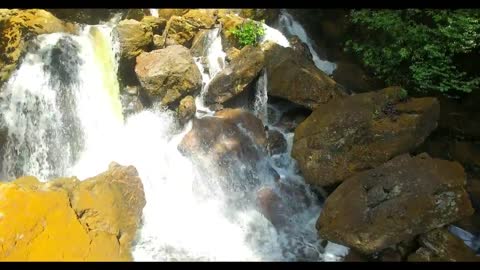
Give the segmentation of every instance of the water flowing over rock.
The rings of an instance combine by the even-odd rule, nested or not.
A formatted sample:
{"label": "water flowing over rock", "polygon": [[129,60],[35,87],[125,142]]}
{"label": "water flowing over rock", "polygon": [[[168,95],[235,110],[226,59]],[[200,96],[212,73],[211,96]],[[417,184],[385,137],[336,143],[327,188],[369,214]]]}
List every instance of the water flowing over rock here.
{"label": "water flowing over rock", "polygon": [[371,170],[359,173],[344,181],[327,199],[317,222],[317,228],[320,235],[331,241],[347,245],[367,254],[376,252],[405,240],[411,240],[414,236],[451,223],[474,213],[468,195],[465,190],[465,173],[460,163],[430,158],[427,154],[410,157],[407,153],[391,160],[383,165]]}
{"label": "water flowing over rock", "polygon": [[267,72],[269,89],[268,94],[276,97],[283,98],[312,110],[329,101],[338,97],[342,97],[346,95],[340,86],[323,72],[316,67],[308,58],[302,57],[302,53],[295,53],[294,49],[283,47],[277,44],[271,42],[267,42],[262,46],[265,53],[265,65]]}
{"label": "water flowing over rock", "polygon": [[0,236],[2,243],[0,250],[0,260],[57,261],[123,261],[132,259],[130,250],[137,230],[139,226],[143,208],[146,202],[142,183],[135,168],[131,166],[126,167],[113,163],[108,171],[84,181],[79,181],[75,178],[65,178],[53,180],[47,183],[41,183],[36,178],[28,176],[21,178],[9,183],[0,183],[0,197],[5,198],[0,201],[1,220],[0,225]]}
{"label": "water flowing over rock", "polygon": [[0,53],[2,57],[0,60],[0,86],[9,78],[11,74],[17,67],[17,62],[24,52],[29,40],[37,35],[49,33],[62,32],[75,32],[75,26],[65,23],[47,11],[38,9],[18,10],[6,10],[2,9],[0,12]]}
{"label": "water flowing over rock", "polygon": [[445,229],[435,229],[420,236],[419,239],[421,246],[416,252],[408,257],[408,261],[425,262],[479,262],[480,259],[463,241],[455,236]]}
{"label": "water flowing over rock", "polygon": [[178,102],[184,97],[195,93],[200,90],[201,84],[201,74],[188,49],[180,45],[174,45],[166,48],[142,53],[137,57],[136,62],[135,71],[142,86],[152,100],[160,100],[163,105],[167,106],[173,103]]}
{"label": "water flowing over rock", "polygon": [[321,106],[296,128],[292,155],[298,162],[307,182],[313,185],[324,186],[338,183],[357,172],[373,168],[400,154],[407,153],[419,146],[436,126],[439,114],[439,104],[435,98],[412,98],[402,102],[401,88],[397,87],[390,87],[379,91],[360,94],[341,99],[337,99]]}
{"label": "water flowing over rock", "polygon": [[125,9],[98,9],[100,8],[92,9],[80,9],[74,8],[76,9],[49,9],[48,11],[55,15],[57,17],[63,20],[83,24],[90,24],[92,25],[107,21],[115,15],[115,14],[125,12]]}
{"label": "water flowing over rock", "polygon": [[268,133],[268,147],[271,154],[272,155],[278,154],[286,152],[287,148],[287,142],[282,133],[277,130],[269,130]]}
{"label": "water flowing over rock", "polygon": [[[257,167],[262,159],[266,154],[266,137],[265,130],[261,121],[252,114],[246,111],[239,109],[226,109],[216,113],[213,117],[208,116],[198,119],[193,119],[192,129],[184,137],[178,147],[182,153],[199,161],[202,166],[206,167],[206,172],[214,170],[219,170],[225,172],[226,189],[233,190],[241,189],[250,190],[260,183],[257,178],[251,175],[259,174]],[[233,182],[234,175],[244,176],[247,183],[239,183]],[[208,159],[204,158],[208,155]]]}
{"label": "water flowing over rock", "polygon": [[223,70],[214,77],[210,83],[204,97],[205,104],[221,104],[229,100],[243,92],[252,81],[258,76],[264,65],[264,55],[260,48],[253,46],[246,46],[241,50],[236,58]]}

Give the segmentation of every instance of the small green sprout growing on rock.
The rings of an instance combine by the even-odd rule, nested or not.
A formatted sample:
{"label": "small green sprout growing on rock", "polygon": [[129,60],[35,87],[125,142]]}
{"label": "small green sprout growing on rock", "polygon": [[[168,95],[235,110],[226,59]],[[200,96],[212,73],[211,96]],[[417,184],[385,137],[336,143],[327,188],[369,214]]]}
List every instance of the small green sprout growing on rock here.
{"label": "small green sprout growing on rock", "polygon": [[230,31],[235,37],[239,42],[242,47],[249,45],[256,45],[261,39],[265,35],[265,30],[263,26],[263,21],[259,22],[251,20],[246,20],[245,22]]}

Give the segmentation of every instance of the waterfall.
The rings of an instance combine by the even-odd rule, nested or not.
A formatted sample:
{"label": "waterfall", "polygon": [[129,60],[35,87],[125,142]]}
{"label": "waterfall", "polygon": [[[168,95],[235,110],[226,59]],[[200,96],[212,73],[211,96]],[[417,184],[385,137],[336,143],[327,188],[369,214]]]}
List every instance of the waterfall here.
{"label": "waterfall", "polygon": [[[311,203],[305,204],[293,196],[282,197],[287,217],[285,226],[277,229],[259,210],[255,203],[255,192],[238,197],[208,188],[208,184],[223,180],[214,167],[206,171],[195,161],[182,155],[177,148],[184,135],[192,129],[192,122],[188,123],[182,130],[177,130],[175,116],[167,109],[145,110],[124,119],[121,112],[117,71],[119,46],[111,25],[84,26],[79,35],[59,33],[38,36],[17,70],[3,88],[0,95],[1,123],[9,132],[3,160],[3,174],[9,179],[25,174],[35,175],[43,180],[60,176],[74,176],[84,179],[105,171],[112,161],[136,167],[144,186],[146,205],[143,211],[143,221],[133,249],[133,256],[136,261],[171,261],[186,260],[257,261],[338,260],[345,252],[345,248],[319,239],[314,226],[321,208],[315,196],[298,173],[298,169],[290,154],[294,135],[275,126],[276,120],[267,120],[267,78],[265,72],[258,79],[255,112],[270,128],[279,130],[287,139],[288,149],[285,153],[265,157],[258,162],[276,168],[284,188],[305,190],[304,197]],[[207,54],[195,60],[204,78],[203,94],[211,79],[225,67],[225,60],[218,29],[212,29],[208,36]],[[259,166],[259,187],[277,189],[267,167]],[[241,184],[250,176],[238,174],[228,180]],[[197,110],[203,110],[201,96],[197,97]],[[285,42],[286,38],[271,31],[279,42]],[[284,107],[275,109],[282,115]],[[205,164],[211,163],[206,155]],[[246,167],[239,164],[239,170]]]}
{"label": "waterfall", "polygon": [[218,72],[219,72],[226,66],[225,62],[226,54],[223,50],[221,38],[220,33],[220,28],[216,28],[209,30],[207,35],[205,55],[195,58],[194,60],[202,75],[202,88],[199,95],[195,99],[197,110],[196,117],[202,117],[206,112],[209,116],[213,113],[208,107],[204,105],[203,98],[208,88],[208,85]]}
{"label": "waterfall", "polygon": [[267,81],[268,83],[267,77],[267,73],[264,69],[257,82],[256,89],[256,91],[254,103],[254,113],[258,118],[262,120],[263,123],[267,123],[267,104],[268,100],[267,89]]}
{"label": "waterfall", "polygon": [[294,35],[298,36],[300,40],[308,46],[309,50],[312,55],[313,61],[317,68],[325,72],[326,74],[331,75],[336,68],[336,64],[325,60],[320,59],[320,58],[315,50],[313,45],[314,43],[308,36],[305,30],[301,24],[294,19],[292,15],[285,10],[281,10],[279,18],[279,28],[282,32],[288,36]]}
{"label": "waterfall", "polygon": [[116,77],[116,65],[115,52],[119,50],[111,46],[111,28],[107,26],[86,26],[78,36],[60,33],[38,36],[29,48],[20,66],[1,90],[0,99],[0,108],[2,112],[2,126],[9,131],[3,156],[2,173],[4,179],[12,179],[24,175],[35,175],[41,180],[68,175],[70,166],[75,162],[89,135],[85,131],[91,123],[92,118],[100,126],[106,119],[97,119],[113,113],[117,121],[122,119],[121,106],[118,100],[118,81]]}

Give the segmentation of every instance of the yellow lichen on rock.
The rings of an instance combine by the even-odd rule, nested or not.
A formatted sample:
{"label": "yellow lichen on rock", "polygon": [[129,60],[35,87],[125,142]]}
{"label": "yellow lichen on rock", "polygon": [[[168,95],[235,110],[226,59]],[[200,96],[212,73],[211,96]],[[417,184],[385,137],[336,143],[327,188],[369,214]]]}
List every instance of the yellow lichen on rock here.
{"label": "yellow lichen on rock", "polygon": [[33,177],[24,177],[9,183],[0,183],[0,261],[120,261],[131,260],[130,248],[136,232],[139,226],[142,210],[145,204],[143,187],[134,167],[124,167],[114,163],[108,171],[95,177],[80,182],[75,178],[65,178],[42,183]]}

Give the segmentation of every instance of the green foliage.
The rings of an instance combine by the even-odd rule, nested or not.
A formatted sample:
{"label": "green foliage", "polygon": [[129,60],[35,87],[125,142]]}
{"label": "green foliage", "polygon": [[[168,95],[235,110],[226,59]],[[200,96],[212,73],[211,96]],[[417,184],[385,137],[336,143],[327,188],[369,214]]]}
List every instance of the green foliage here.
{"label": "green foliage", "polygon": [[399,95],[399,99],[401,100],[405,100],[408,96],[408,93],[403,87],[400,91]]}
{"label": "green foliage", "polygon": [[391,85],[400,85],[420,91],[434,90],[444,92],[453,90],[465,92],[470,92],[480,85],[480,75],[468,74],[455,59],[459,56],[468,54],[480,48],[480,10],[476,9],[466,10],[427,10],[412,9],[398,10],[371,10],[365,9],[351,11],[351,22],[360,28],[358,34],[346,43],[346,49],[352,51],[359,56],[365,66],[369,67],[375,74]]}
{"label": "green foliage", "polygon": [[242,47],[249,45],[256,45],[261,39],[265,35],[265,30],[263,27],[262,23],[251,20],[246,20],[245,22],[230,31],[235,37],[239,42]]}

